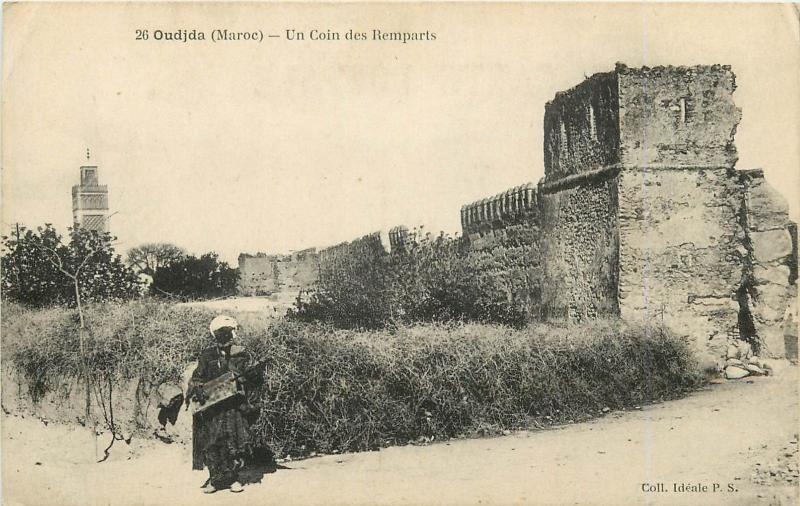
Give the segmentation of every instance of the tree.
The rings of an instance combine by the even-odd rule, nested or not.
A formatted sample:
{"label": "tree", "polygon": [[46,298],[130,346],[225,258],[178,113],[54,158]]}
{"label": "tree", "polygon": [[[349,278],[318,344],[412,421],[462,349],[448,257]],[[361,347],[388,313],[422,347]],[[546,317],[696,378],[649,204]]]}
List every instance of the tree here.
{"label": "tree", "polygon": [[[91,418],[91,403],[92,373],[87,366],[86,331],[83,304],[88,301],[105,301],[132,298],[138,294],[137,278],[133,270],[124,265],[112,246],[114,238],[108,233],[101,233],[78,228],[69,230],[70,240],[68,244],[64,244],[62,237],[50,223],[34,231],[18,226],[13,237],[2,236],[3,255],[1,280],[3,292],[6,296],[28,306],[39,307],[63,303],[77,308],[79,327],[78,332],[82,374],[85,384],[85,414],[87,420]],[[118,439],[112,423],[113,440]]]}
{"label": "tree", "polygon": [[161,296],[166,295],[179,297],[185,299],[207,299],[225,296],[235,293],[239,275],[238,268],[232,268],[225,262],[219,261],[217,253],[211,252],[198,257],[191,255],[155,271],[151,291],[154,295]]}
{"label": "tree", "polygon": [[176,245],[168,243],[147,243],[130,249],[127,253],[126,259],[128,264],[138,272],[147,274],[153,276],[158,269],[164,267],[181,260],[186,257],[186,251]]}
{"label": "tree", "polygon": [[112,243],[114,239],[110,234],[80,229],[69,229],[69,243],[64,243],[63,238],[51,224],[45,224],[34,231],[19,226],[13,235],[2,237],[2,272],[0,280],[4,296],[30,307],[41,307],[53,305],[66,305],[74,307],[86,302],[130,299],[138,294],[137,278],[133,270],[124,265],[119,255],[115,253]]}

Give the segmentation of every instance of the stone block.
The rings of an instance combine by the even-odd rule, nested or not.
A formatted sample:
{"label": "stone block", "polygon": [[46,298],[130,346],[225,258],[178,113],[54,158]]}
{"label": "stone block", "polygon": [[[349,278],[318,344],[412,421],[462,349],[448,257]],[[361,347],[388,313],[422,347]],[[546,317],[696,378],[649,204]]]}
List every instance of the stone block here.
{"label": "stone block", "polygon": [[751,231],[750,236],[752,244],[754,257],[759,262],[768,262],[786,257],[792,253],[792,242],[791,237],[788,231],[784,229],[759,231]]}
{"label": "stone block", "polygon": [[773,284],[759,285],[756,290],[756,300],[750,302],[750,309],[753,315],[767,321],[781,321],[787,308],[797,293],[795,288]]}
{"label": "stone block", "polygon": [[750,372],[746,369],[740,367],[734,366],[727,366],[725,369],[725,377],[728,379],[740,379],[749,376]]}
{"label": "stone block", "polygon": [[790,270],[788,266],[784,265],[756,264],[753,270],[754,277],[757,284],[771,283],[783,286],[789,286],[789,282]]}
{"label": "stone block", "polygon": [[748,224],[752,229],[759,230],[765,230],[779,228],[784,228],[789,222],[788,218],[789,210],[788,204],[784,198],[764,180],[763,176],[753,178],[747,181],[748,189],[747,197],[748,203]]}
{"label": "stone block", "polygon": [[758,337],[762,344],[762,348],[759,356],[771,358],[784,358],[786,353],[785,345],[785,341],[782,329],[779,325],[764,325],[756,322],[756,330]]}

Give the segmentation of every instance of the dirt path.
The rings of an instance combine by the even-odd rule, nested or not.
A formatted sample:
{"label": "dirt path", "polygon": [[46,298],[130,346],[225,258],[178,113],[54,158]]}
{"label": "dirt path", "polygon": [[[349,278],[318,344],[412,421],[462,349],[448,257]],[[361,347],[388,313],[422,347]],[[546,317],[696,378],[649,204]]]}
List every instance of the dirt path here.
{"label": "dirt path", "polygon": [[[498,438],[456,441],[421,447],[395,447],[377,452],[328,456],[290,463],[238,495],[223,491],[207,497],[198,491],[206,474],[190,470],[188,450],[180,446],[149,442],[116,447],[109,462],[92,464],[90,437],[85,429],[78,430],[9,415],[3,418],[3,504],[48,505],[162,504],[183,505],[404,504],[699,504],[796,504],[798,500],[797,475],[798,367],[786,367],[773,377],[720,384],[682,400],[646,407],[639,411],[612,413],[596,421],[535,432],[521,432]],[[704,484],[708,492],[674,492],[672,483]],[[643,492],[642,484],[663,484],[667,492]],[[720,484],[720,491],[713,492],[713,483]]]}

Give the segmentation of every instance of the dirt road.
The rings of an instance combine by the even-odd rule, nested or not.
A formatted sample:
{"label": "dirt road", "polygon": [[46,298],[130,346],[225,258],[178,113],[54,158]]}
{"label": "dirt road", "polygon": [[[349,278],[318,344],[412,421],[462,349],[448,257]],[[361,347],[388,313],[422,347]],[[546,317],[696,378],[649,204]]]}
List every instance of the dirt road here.
{"label": "dirt road", "polygon": [[[188,449],[149,441],[116,446],[108,462],[92,464],[93,444],[87,430],[43,423],[35,418],[3,417],[3,504],[48,505],[165,504],[180,505],[409,504],[601,504],[796,504],[798,500],[797,474],[798,368],[786,366],[773,377],[722,383],[684,399],[626,412],[613,412],[595,421],[536,432],[519,432],[504,437],[455,441],[420,447],[398,447],[370,453],[325,456],[291,463],[236,495],[225,490],[209,496],[199,492],[206,473],[190,470]],[[678,483],[692,491],[674,491]]]}

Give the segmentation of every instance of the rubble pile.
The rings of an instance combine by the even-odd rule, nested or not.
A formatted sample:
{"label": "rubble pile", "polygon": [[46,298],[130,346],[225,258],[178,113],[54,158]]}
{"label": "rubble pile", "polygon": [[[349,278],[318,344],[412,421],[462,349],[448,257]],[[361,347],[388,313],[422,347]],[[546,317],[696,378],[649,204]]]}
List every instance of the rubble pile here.
{"label": "rubble pile", "polygon": [[751,376],[765,376],[771,374],[772,370],[771,366],[757,356],[753,354],[752,346],[747,342],[743,340],[737,340],[730,343],[727,348],[724,374],[726,379],[739,379]]}

